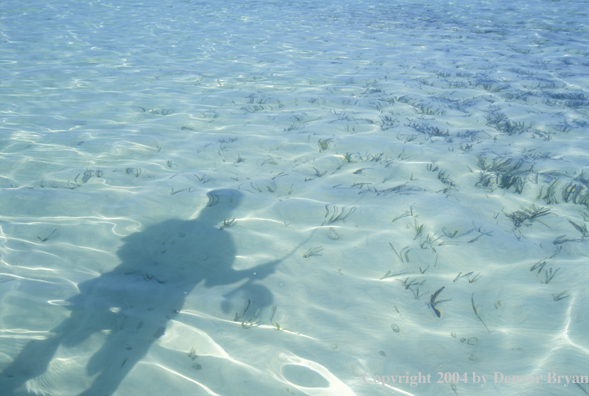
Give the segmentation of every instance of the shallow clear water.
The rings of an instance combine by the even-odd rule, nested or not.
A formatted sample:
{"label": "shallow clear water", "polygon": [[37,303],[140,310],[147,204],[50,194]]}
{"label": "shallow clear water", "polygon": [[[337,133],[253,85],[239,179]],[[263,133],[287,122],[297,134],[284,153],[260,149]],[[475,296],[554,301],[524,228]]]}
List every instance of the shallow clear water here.
{"label": "shallow clear water", "polygon": [[491,1],[326,1],[322,2],[230,1],[221,3],[189,1],[1,1],[0,222],[0,394],[5,395],[493,395],[589,395],[589,372],[588,301],[589,213],[589,58],[586,1],[495,2]]}

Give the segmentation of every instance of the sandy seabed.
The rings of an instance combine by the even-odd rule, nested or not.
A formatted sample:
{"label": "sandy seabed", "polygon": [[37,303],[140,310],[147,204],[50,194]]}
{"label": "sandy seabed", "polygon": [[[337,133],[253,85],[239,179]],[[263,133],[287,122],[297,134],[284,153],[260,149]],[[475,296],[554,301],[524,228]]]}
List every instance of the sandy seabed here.
{"label": "sandy seabed", "polygon": [[228,2],[222,5],[189,1],[72,2],[4,0],[0,6],[2,88],[0,154],[0,395],[314,395],[589,395],[588,289],[589,225],[589,115],[587,27],[583,1],[531,1],[524,5],[480,1],[448,2]]}

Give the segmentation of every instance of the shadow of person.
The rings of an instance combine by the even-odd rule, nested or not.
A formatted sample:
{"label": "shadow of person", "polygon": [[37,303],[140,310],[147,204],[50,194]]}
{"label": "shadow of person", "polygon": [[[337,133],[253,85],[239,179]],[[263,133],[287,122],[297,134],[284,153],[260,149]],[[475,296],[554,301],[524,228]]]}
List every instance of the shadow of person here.
{"label": "shadow of person", "polygon": [[209,202],[195,220],[168,220],[126,237],[118,255],[123,262],[111,271],[79,285],[80,293],[68,299],[71,316],[52,330],[53,336],[44,340],[30,341],[0,376],[0,395],[27,394],[24,383],[45,373],[58,348],[76,346],[98,333],[107,333],[103,345],[90,359],[86,369],[89,376],[94,378],[90,388],[79,394],[83,396],[112,395],[129,372],[145,355],[154,341],[164,334],[167,322],[176,317],[190,291],[201,282],[206,287],[242,283],[234,292],[242,293],[246,299],[256,300],[260,306],[270,306],[273,294],[266,288],[254,282],[271,273],[279,260],[247,270],[234,270],[232,266],[235,256],[235,247],[228,231],[219,227],[224,221],[232,218],[231,213],[240,203],[243,194],[236,190],[216,190],[208,193]]}

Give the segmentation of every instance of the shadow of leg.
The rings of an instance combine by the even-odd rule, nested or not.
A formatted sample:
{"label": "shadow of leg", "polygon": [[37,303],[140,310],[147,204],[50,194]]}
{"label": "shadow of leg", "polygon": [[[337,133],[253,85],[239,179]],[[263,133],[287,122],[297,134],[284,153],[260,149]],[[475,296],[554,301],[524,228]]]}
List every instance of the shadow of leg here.
{"label": "shadow of leg", "polygon": [[61,342],[61,337],[57,336],[42,340],[36,340],[29,342],[12,363],[0,374],[0,395],[14,395],[18,390],[22,391],[26,394],[22,388],[26,382],[41,375],[46,372],[48,366]]}

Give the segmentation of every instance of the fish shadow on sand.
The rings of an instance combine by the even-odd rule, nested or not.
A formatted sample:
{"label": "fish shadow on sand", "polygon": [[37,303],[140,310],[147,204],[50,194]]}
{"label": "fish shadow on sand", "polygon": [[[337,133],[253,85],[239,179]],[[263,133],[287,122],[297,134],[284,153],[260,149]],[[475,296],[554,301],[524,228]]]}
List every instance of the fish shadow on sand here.
{"label": "fish shadow on sand", "polygon": [[261,308],[272,305],[273,296],[269,289],[255,282],[271,274],[281,259],[246,270],[234,270],[235,246],[228,231],[219,229],[224,220],[232,218],[231,213],[238,207],[242,197],[242,192],[227,189],[208,192],[209,202],[195,220],[168,220],[123,238],[124,244],[117,253],[122,263],[108,273],[79,284],[79,293],[67,300],[72,315],[51,331],[52,336],[46,339],[30,341],[15,359],[0,373],[0,395],[28,395],[25,382],[45,374],[59,346],[72,347],[80,344],[96,333],[107,332],[105,343],[90,359],[86,369],[88,375],[95,378],[90,387],[79,396],[112,395],[126,376],[145,355],[153,343],[164,334],[168,322],[176,317],[183,306],[187,295],[199,283],[208,288],[240,282],[240,286],[231,292],[256,301]]}

